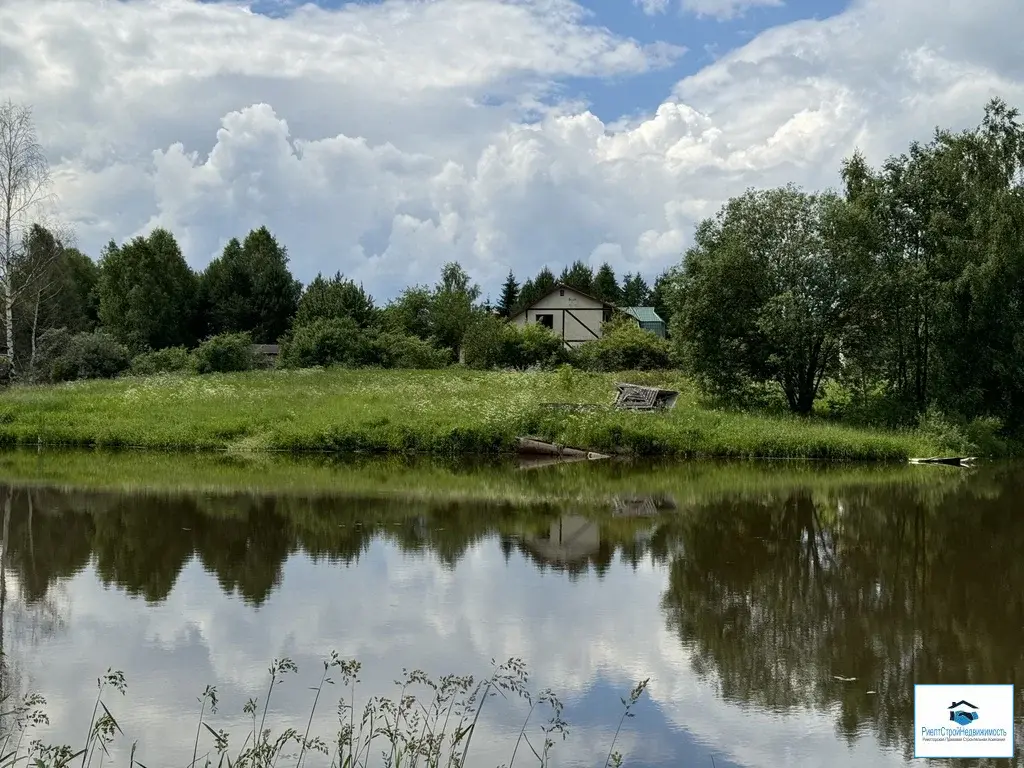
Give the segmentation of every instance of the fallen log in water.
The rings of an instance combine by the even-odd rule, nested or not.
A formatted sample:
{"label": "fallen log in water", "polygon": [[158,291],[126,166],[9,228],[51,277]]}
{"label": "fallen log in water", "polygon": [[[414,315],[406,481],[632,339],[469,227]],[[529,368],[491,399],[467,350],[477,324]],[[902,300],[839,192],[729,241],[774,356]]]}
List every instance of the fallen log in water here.
{"label": "fallen log in water", "polygon": [[975,457],[930,457],[926,458],[912,458],[908,461],[912,464],[937,464],[962,467],[966,467],[971,465],[976,460]]}
{"label": "fallen log in water", "polygon": [[518,451],[521,455],[555,457],[565,459],[592,460],[607,459],[611,456],[585,449],[570,447],[533,437],[521,437],[517,439],[518,445]]}

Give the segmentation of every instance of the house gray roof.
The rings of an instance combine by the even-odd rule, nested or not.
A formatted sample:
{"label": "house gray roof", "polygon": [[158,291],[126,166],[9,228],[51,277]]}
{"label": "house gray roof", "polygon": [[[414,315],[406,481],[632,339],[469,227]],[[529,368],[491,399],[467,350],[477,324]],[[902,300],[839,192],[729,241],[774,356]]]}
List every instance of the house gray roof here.
{"label": "house gray roof", "polygon": [[658,315],[653,307],[621,307],[620,309],[635,318],[638,322],[645,323],[664,323],[663,319]]}

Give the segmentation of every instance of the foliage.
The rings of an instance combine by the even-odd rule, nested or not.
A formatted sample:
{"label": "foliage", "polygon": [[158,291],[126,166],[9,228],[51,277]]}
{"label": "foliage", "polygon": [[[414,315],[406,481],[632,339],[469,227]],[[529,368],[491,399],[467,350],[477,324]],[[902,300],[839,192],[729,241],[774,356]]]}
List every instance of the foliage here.
{"label": "foliage", "polygon": [[665,370],[671,367],[671,348],[667,341],[642,328],[633,320],[623,315],[603,324],[601,338],[586,342],[577,349],[576,359],[579,366],[585,369],[595,371]]}
{"label": "foliage", "polygon": [[[562,718],[563,706],[551,689],[531,692],[526,664],[515,656],[500,664],[493,662],[489,676],[447,675],[435,681],[421,670],[404,670],[394,698],[374,695],[360,707],[354,698],[362,665],[332,652],[324,662],[304,731],[288,728],[276,733],[266,720],[276,691],[300,670],[290,658],[274,659],[268,670],[267,692],[263,702],[251,697],[242,708],[251,725],[244,739],[232,739],[232,733],[212,728],[206,716],[217,714],[221,703],[216,687],[208,685],[197,699],[199,707],[191,765],[225,765],[241,768],[272,768],[283,758],[295,758],[300,767],[307,755],[318,753],[330,759],[331,768],[369,768],[378,753],[389,766],[416,765],[421,758],[427,766],[465,766],[485,705],[497,696],[523,706],[527,712],[511,749],[510,766],[519,752],[529,750],[539,768],[550,767],[555,745],[569,736],[568,723]],[[26,733],[49,722],[44,709],[47,700],[37,694],[28,695],[10,714],[17,715],[5,741],[14,747],[0,758],[0,768],[10,768],[24,761],[40,768],[67,768],[80,757],[85,768],[108,755],[118,736],[126,737],[103,697],[109,688],[124,696],[127,686],[123,672],[110,670],[97,680],[98,692],[84,746],[78,750],[66,745],[49,746],[34,738],[22,754]],[[336,738],[311,737],[310,730],[322,698],[333,685],[342,691],[337,707],[338,727]],[[623,712],[609,747],[608,765],[622,766],[622,755],[614,750],[622,727],[648,686],[649,679],[639,682],[622,701]],[[535,716],[546,711],[549,715],[538,723],[532,740],[530,734]],[[136,763],[134,743],[131,752],[132,763]]]}
{"label": "foliage", "polygon": [[192,354],[193,364],[198,374],[239,372],[252,370],[256,365],[256,357],[252,347],[252,340],[248,333],[232,333],[213,336],[202,343]]}
{"label": "foliage", "polygon": [[520,287],[511,269],[506,279],[502,286],[501,296],[499,301],[498,310],[501,315],[506,318],[510,318],[513,314],[514,310],[518,303]]}
{"label": "foliage", "polygon": [[672,322],[676,348],[687,369],[699,378],[714,395],[737,402],[749,383],[775,381],[781,386],[793,413],[810,414],[824,378],[838,366],[842,339],[863,313],[868,284],[866,256],[852,244],[858,233],[857,222],[846,202],[831,194],[812,195],[788,187],[762,192],[751,191],[730,201],[716,217],[701,222],[676,288]]}
{"label": "foliage", "polygon": [[561,339],[551,330],[534,323],[519,326],[494,316],[479,316],[467,331],[464,342],[465,364],[476,369],[510,368],[521,369],[536,367],[553,367],[567,360],[570,356]]}
{"label": "foliage", "polygon": [[185,261],[173,235],[165,229],[157,228],[147,237],[137,237],[119,247],[111,240],[100,262],[100,277],[97,289],[99,300],[99,316],[104,329],[136,354],[147,350],[192,343],[195,337],[197,278]]}
{"label": "foliage", "polygon": [[381,312],[382,326],[387,329],[396,331],[425,340],[430,339],[433,333],[432,320],[433,297],[429,287],[417,285],[405,288],[397,298],[386,306]]}
{"label": "foliage", "polygon": [[332,277],[326,279],[320,274],[309,284],[299,300],[295,323],[296,327],[313,324],[317,320],[351,319],[359,328],[368,328],[377,317],[373,299],[361,286],[337,273]]}
{"label": "foliage", "polygon": [[519,301],[514,314],[526,307],[535,303],[541,298],[553,290],[557,282],[555,276],[548,267],[544,266],[533,279],[529,279],[524,282],[520,291]]}
{"label": "foliage", "polygon": [[133,375],[142,376],[186,371],[192,367],[193,360],[188,350],[184,347],[178,346],[143,353],[135,357],[131,362],[130,370]]}
{"label": "foliage", "polygon": [[592,287],[594,297],[612,304],[618,304],[621,299],[621,290],[618,284],[615,273],[611,265],[606,262],[600,266],[593,279]]}
{"label": "foliage", "polygon": [[480,294],[480,289],[476,284],[471,284],[469,276],[458,263],[452,262],[444,265],[441,278],[434,291],[430,307],[431,337],[436,339],[438,345],[451,350],[457,355],[467,330],[477,313],[474,306]]}
{"label": "foliage", "polygon": [[658,276],[648,299],[650,304],[667,325],[670,331],[672,325],[671,321],[674,307],[676,303],[675,290],[678,278],[682,272],[680,264],[670,268]]}
{"label": "foliage", "polygon": [[592,269],[584,261],[576,260],[570,265],[564,268],[557,281],[566,285],[576,290],[589,295],[593,294],[593,288],[594,274]]}
{"label": "foliage", "polygon": [[48,330],[40,336],[35,368],[32,373],[34,380],[48,382],[61,382],[87,379],[114,378],[127,370],[131,364],[127,348],[110,335],[102,331],[71,333],[64,329]]}
{"label": "foliage", "polygon": [[220,257],[210,263],[201,278],[201,301],[206,315],[207,332],[216,335],[228,333],[248,333],[256,343],[275,343],[288,328],[297,308],[301,286],[289,272],[287,251],[264,226],[250,231],[242,243],[235,238],[229,241]]}
{"label": "foliage", "polygon": [[367,339],[354,319],[349,316],[331,319],[317,319],[297,327],[282,345],[280,361],[283,368],[303,368],[335,366],[355,367],[366,364],[369,356]]}
{"label": "foliage", "polygon": [[393,369],[431,370],[444,368],[452,363],[452,354],[447,350],[438,348],[431,343],[411,335],[395,331],[384,330],[367,332],[367,364]]}
{"label": "foliage", "polygon": [[641,274],[637,273],[624,275],[621,293],[621,303],[625,306],[645,306],[649,305],[651,297],[651,291]]}

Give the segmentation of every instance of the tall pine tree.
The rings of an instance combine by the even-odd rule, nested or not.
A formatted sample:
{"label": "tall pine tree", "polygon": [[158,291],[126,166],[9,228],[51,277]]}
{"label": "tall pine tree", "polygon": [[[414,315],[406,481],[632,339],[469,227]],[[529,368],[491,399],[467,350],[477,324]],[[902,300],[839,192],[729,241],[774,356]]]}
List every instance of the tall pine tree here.
{"label": "tall pine tree", "polygon": [[605,261],[601,266],[594,277],[593,282],[593,296],[609,303],[616,304],[620,301],[621,295],[616,276],[612,267]]}
{"label": "tall pine tree", "polygon": [[593,293],[593,286],[594,276],[592,268],[582,261],[576,260],[569,266],[564,269],[559,278],[559,282],[563,283],[579,291],[589,294]]}
{"label": "tall pine tree", "polygon": [[498,307],[501,315],[507,318],[512,316],[519,300],[520,292],[520,288],[511,269],[502,287],[502,291]]}
{"label": "tall pine tree", "polygon": [[650,301],[650,289],[640,273],[638,272],[634,274],[627,274],[623,276],[622,295],[622,303],[626,306],[648,306]]}

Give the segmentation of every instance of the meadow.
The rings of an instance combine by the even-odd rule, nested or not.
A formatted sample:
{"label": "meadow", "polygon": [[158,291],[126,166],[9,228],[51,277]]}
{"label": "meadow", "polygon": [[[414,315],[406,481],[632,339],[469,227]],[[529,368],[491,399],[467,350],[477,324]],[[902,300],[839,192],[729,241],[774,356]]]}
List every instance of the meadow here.
{"label": "meadow", "polygon": [[[162,449],[242,452],[305,451],[497,455],[514,452],[518,435],[533,435],[568,445],[624,455],[687,458],[712,457],[898,461],[941,453],[945,447],[927,434],[859,429],[813,419],[743,413],[704,407],[694,384],[677,374],[592,374],[566,369],[555,372],[508,372],[311,369],[197,376],[181,374],[80,381],[48,386],[13,387],[0,395],[0,446],[23,446]],[[675,408],[667,412],[622,412],[612,409],[616,382],[624,379],[681,391]],[[547,406],[552,403],[590,406],[574,412]]]}

